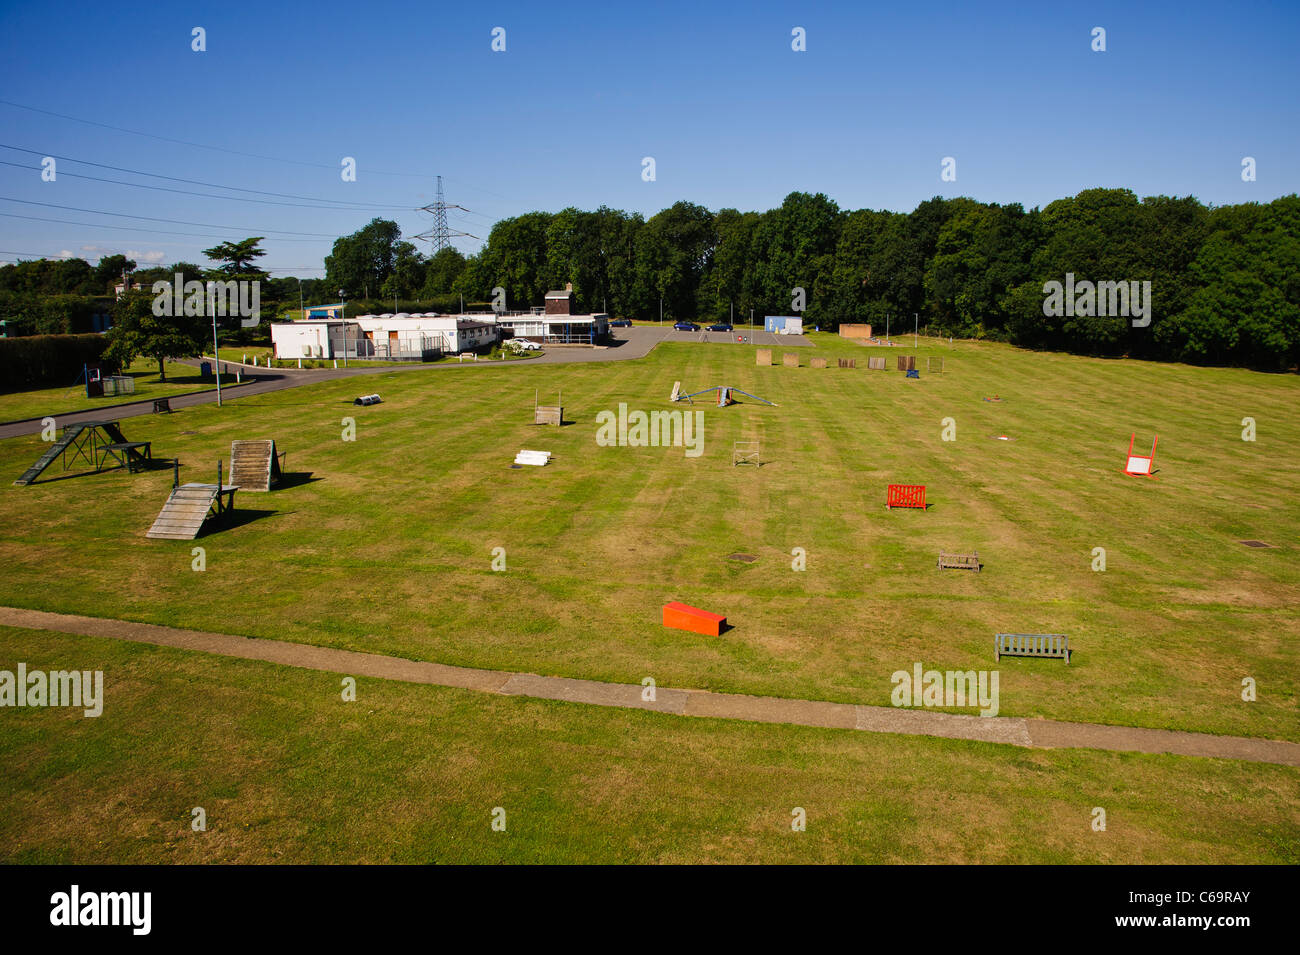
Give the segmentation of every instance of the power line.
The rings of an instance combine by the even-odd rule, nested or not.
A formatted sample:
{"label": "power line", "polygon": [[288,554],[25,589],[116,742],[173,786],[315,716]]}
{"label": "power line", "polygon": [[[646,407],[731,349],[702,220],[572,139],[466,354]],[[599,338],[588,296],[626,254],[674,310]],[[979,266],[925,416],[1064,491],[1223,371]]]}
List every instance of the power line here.
{"label": "power line", "polygon": [[[160,230],[115,223],[92,223],[0,212],[0,216],[40,222],[69,225],[101,229],[125,230],[167,235],[198,238],[211,241],[212,233],[192,233],[169,230]],[[318,242],[317,238],[301,238],[281,237],[277,236],[275,242]]]}
{"label": "power line", "polygon": [[[75,122],[165,142],[250,158],[316,168],[329,169],[335,172],[340,168],[336,165],[251,153],[214,145],[192,142],[103,123],[0,99],[0,104]],[[427,174],[377,170],[372,170],[367,167],[365,171],[369,174],[425,179]],[[480,192],[511,202],[525,202],[467,183],[461,183],[473,191]]]}
{"label": "power line", "polygon": [[[408,207],[373,203],[362,203],[354,201],[302,196],[229,186],[141,171],[133,169],[52,154],[44,154],[40,151],[0,143],[0,147],[34,155],[46,156],[65,162],[71,162],[126,173],[188,184],[287,199],[301,200],[310,203],[333,203],[365,209],[397,211],[408,211]],[[99,181],[230,200],[245,201],[260,201],[256,200],[242,200],[237,197],[217,196],[180,190],[174,190],[163,187],[104,179],[77,173],[62,173],[71,176]],[[35,171],[39,168],[9,162],[0,161],[7,165]]]}
{"label": "power line", "polygon": [[253,229],[184,220],[180,220],[104,211],[20,199],[0,195],[0,201],[7,201],[31,205],[117,217],[195,226],[227,230],[249,234],[260,232],[277,233],[282,235],[332,239],[338,238],[334,235],[267,229]]}

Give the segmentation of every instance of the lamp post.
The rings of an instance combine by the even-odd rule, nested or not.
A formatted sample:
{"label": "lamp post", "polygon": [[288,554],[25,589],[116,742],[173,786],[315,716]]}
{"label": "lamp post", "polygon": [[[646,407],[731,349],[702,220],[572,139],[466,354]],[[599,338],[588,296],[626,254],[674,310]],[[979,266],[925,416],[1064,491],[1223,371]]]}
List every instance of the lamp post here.
{"label": "lamp post", "polygon": [[220,408],[222,404],[219,357],[218,333],[217,328],[214,297],[213,293],[214,283],[208,280],[206,287],[209,309],[211,315],[214,345],[214,364],[213,369],[216,382],[217,403]]}
{"label": "lamp post", "polygon": [[301,278],[296,278],[299,284],[300,296],[300,315],[304,320],[306,317],[303,296],[302,282]]}
{"label": "lamp post", "polygon": [[341,289],[339,291],[341,302],[341,311],[340,316],[344,323],[345,340],[344,349],[344,367],[347,368],[347,360],[348,356],[347,339],[346,312],[345,290]]}

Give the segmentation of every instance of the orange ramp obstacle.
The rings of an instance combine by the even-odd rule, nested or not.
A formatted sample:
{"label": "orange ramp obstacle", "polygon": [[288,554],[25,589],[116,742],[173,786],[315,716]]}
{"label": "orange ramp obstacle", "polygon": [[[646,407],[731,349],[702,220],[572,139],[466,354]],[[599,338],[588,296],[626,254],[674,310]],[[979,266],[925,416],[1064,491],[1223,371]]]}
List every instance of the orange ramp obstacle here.
{"label": "orange ramp obstacle", "polygon": [[710,636],[720,636],[721,629],[726,623],[726,617],[675,601],[664,605],[662,609],[663,626],[697,633]]}

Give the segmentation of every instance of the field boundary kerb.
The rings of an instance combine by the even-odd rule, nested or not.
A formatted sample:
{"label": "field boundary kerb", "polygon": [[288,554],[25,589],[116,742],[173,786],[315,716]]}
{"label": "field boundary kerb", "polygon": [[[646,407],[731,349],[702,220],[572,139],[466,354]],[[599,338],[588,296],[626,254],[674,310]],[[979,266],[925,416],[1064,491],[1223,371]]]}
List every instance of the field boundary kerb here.
{"label": "field boundary kerb", "polygon": [[0,625],[135,642],[342,674],[600,706],[645,709],[677,716],[714,718],[955,739],[1044,749],[1073,748],[1203,757],[1300,766],[1300,742],[1134,727],[1056,721],[1038,718],[986,717],[898,708],[658,687],[653,701],[643,700],[643,686],[463,667],[304,644],[174,628],[128,621],[0,606]]}

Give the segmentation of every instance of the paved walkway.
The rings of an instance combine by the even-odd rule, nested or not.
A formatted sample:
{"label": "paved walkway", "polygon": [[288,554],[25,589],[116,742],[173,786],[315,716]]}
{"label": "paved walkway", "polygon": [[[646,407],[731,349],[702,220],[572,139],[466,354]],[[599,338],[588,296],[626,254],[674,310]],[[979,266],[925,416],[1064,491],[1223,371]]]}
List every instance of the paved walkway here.
{"label": "paved walkway", "polygon": [[367,653],[100,618],[0,607],[0,625],[125,640],[357,676],[603,706],[645,709],[679,716],[705,717],[982,741],[1035,748],[1079,748],[1206,757],[1300,766],[1300,744],[1284,741],[1037,719],[968,716],[927,711],[657,687],[655,702],[642,701],[642,686],[443,665]]}
{"label": "paved walkway", "polygon": [[[428,364],[416,362],[381,366],[315,369],[256,369],[244,375],[244,383],[230,390],[223,390],[223,402],[270,392],[344,378],[398,372],[432,372],[441,370],[501,367],[507,362],[466,362]],[[669,330],[653,327],[618,328],[621,335],[609,345],[598,348],[556,347],[522,364],[560,364],[628,360],[645,357],[667,334]],[[85,421],[114,420],[153,414],[153,398],[130,403],[55,415],[59,428]],[[0,425],[0,438],[39,433],[42,429],[41,416]],[[174,410],[216,402],[216,394],[214,390],[170,396],[170,407]],[[240,364],[223,359],[223,364]],[[199,364],[197,360],[186,364]]]}

